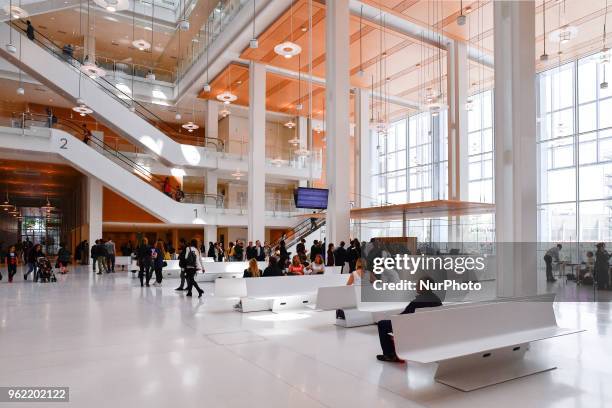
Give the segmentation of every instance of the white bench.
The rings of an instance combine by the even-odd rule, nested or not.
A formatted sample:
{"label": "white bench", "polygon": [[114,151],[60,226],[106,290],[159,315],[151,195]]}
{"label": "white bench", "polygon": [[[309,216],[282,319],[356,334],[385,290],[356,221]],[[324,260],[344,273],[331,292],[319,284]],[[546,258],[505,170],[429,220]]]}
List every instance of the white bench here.
{"label": "white bench", "polygon": [[456,305],[440,308],[424,308],[413,314],[391,316],[393,332],[397,356],[408,361],[425,364],[438,363],[435,379],[439,382],[463,391],[469,391],[556,368],[551,364],[524,357],[531,342],[579,332],[580,331],[558,328],[551,301],[497,301],[486,303]]}
{"label": "white bench", "polygon": [[[336,325],[347,328],[356,327],[374,324],[380,320],[389,319],[392,315],[397,314],[403,311],[408,301],[403,305],[397,302],[385,303],[374,302],[367,304],[360,302],[360,287],[356,285],[348,286],[346,284],[342,286],[332,287],[320,287],[317,292],[316,303],[316,308],[320,310],[336,310]],[[344,275],[348,281],[348,275]]]}
{"label": "white bench", "polygon": [[[211,282],[221,278],[242,278],[244,270],[248,268],[248,262],[223,262],[205,261],[203,257],[203,266],[206,272],[196,275],[196,281]],[[163,270],[166,277],[176,277],[180,276],[180,271],[179,260],[167,260],[167,265]],[[259,268],[263,271],[268,264],[265,262],[258,262]]]}
{"label": "white bench", "polygon": [[337,286],[346,282],[346,276],[338,274],[322,274],[320,275],[288,276],[236,279],[216,279],[215,284],[215,297],[240,298],[240,311],[245,312],[269,310],[276,312],[284,310],[300,308],[314,303],[318,287]]}
{"label": "white bench", "polygon": [[115,266],[121,266],[122,270],[126,268],[130,269],[132,262],[131,256],[116,256],[115,259]]}

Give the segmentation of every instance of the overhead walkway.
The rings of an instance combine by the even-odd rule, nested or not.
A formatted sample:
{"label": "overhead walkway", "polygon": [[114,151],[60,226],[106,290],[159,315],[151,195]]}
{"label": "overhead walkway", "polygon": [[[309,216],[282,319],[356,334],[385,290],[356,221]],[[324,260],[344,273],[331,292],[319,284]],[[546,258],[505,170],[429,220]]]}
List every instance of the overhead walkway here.
{"label": "overhead walkway", "polygon": [[[217,151],[220,144],[217,139],[210,140],[206,147],[178,143],[170,136],[176,131],[143,105],[132,99],[130,95],[117,88],[114,83],[103,77],[83,73],[81,62],[63,53],[60,47],[37,31],[35,41],[28,40],[24,35],[25,25],[19,21],[14,21],[12,29],[8,24],[0,24],[0,42],[7,45],[10,41],[10,30],[13,30],[13,43],[17,49],[17,53],[10,53],[5,46],[0,47],[0,55],[67,99],[76,103],[82,101],[93,110],[92,115],[136,146],[145,150],[169,167],[184,168],[193,167],[197,168],[218,169],[226,165],[246,171],[246,164],[242,158],[229,158],[226,163]],[[269,162],[265,170],[269,175],[285,178],[303,179],[320,177],[320,166],[295,167],[291,165],[280,165]]]}
{"label": "overhead walkway", "polygon": [[[204,195],[201,203],[190,203],[178,202],[161,192],[158,179],[145,168],[139,165],[94,137],[89,144],[85,144],[80,138],[71,133],[71,127],[67,121],[61,121],[56,125],[65,129],[38,127],[22,128],[0,127],[0,150],[31,153],[34,160],[37,153],[44,162],[44,156],[53,155],[58,156],[80,171],[101,181],[105,186],[166,223],[178,226],[208,225],[247,226],[247,216],[229,209],[221,208],[217,199],[208,200]],[[292,226],[295,222],[294,218],[288,215],[279,215],[271,216],[266,213],[266,226],[284,228]]]}

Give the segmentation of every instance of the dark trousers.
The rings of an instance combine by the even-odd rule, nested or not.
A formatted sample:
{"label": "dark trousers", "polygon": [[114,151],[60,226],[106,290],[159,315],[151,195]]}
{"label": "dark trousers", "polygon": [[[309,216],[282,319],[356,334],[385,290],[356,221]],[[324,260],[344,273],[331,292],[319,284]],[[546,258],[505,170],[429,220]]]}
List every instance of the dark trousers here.
{"label": "dark trousers", "polygon": [[139,265],[140,266],[139,273],[139,277],[141,285],[142,286],[144,282],[144,279],[146,279],[146,283],[148,287],[150,280],[152,276],[152,268],[150,263],[146,262],[140,262]]}
{"label": "dark trousers", "polygon": [[396,354],[393,337],[388,334],[393,332],[391,320],[382,320],[377,323],[380,343],[382,350],[384,355],[392,357],[396,356]]}
{"label": "dark trousers", "polygon": [[162,269],[164,268],[161,266],[154,268],[155,274],[155,278],[157,283],[161,283],[163,278]]}
{"label": "dark trousers", "polygon": [[9,281],[13,281],[12,280],[17,271],[17,266],[14,264],[9,264],[8,267],[8,271]]}
{"label": "dark trousers", "polygon": [[554,279],[552,272],[552,258],[550,255],[546,255],[545,254],[544,259],[546,266],[546,276],[547,280],[551,280]]}
{"label": "dark trousers", "polygon": [[115,254],[109,254],[107,257],[107,267],[109,271],[114,272],[115,270]]}
{"label": "dark trousers", "polygon": [[29,262],[27,263],[28,269],[25,275],[26,275],[26,277],[32,272],[34,271],[34,275],[36,275],[36,271],[35,273],[36,268],[36,264],[33,262]]}
{"label": "dark trousers", "polygon": [[199,293],[203,292],[203,291],[199,286],[195,280],[195,275],[196,277],[197,270],[193,269],[186,269],[185,272],[187,284],[187,294],[191,294],[192,292],[192,288],[196,287],[195,288],[198,292]]}
{"label": "dark trousers", "polygon": [[184,269],[181,269],[180,276],[180,283],[179,288],[185,288],[186,280],[186,274]]}

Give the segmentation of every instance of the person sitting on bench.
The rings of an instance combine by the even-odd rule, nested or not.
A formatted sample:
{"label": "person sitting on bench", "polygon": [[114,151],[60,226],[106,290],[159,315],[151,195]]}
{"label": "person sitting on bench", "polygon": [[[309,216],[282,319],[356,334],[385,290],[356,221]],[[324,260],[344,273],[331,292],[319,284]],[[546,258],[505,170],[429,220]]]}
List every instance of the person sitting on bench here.
{"label": "person sitting on bench", "polygon": [[[376,356],[379,361],[402,363],[405,362],[399,358],[396,353],[393,337],[389,334],[393,331],[391,320],[381,320],[377,323],[380,342],[383,353]],[[408,305],[401,314],[414,313],[417,308],[436,307],[443,306],[438,296],[431,291],[423,288],[426,281],[431,286],[435,281],[429,277],[424,277],[419,280],[417,287],[417,296]],[[418,336],[418,333],[413,334]]]}

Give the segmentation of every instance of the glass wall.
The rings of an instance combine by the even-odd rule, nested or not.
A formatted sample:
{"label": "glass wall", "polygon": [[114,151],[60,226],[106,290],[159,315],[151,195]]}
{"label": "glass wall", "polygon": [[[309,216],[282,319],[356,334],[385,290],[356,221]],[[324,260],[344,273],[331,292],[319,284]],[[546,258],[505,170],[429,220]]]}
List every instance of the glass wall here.
{"label": "glass wall", "polygon": [[448,171],[448,159],[446,113],[434,116],[427,112],[423,112],[395,122],[390,125],[386,134],[379,134],[375,131],[371,131],[371,137],[373,157],[372,164],[372,190],[375,195],[376,205],[396,204],[427,201],[446,198],[448,189],[447,175]]}
{"label": "glass wall", "polygon": [[494,203],[493,162],[493,92],[488,90],[471,96],[472,103],[472,107],[468,112],[468,145],[469,165],[468,169],[469,175],[469,201],[490,203]]}
{"label": "glass wall", "polygon": [[605,85],[604,72],[609,76],[610,70],[607,55],[595,54],[541,73],[538,77],[538,116],[539,120],[538,139],[538,238],[541,243],[565,242],[567,250],[562,251],[563,257],[569,261],[583,262],[586,250],[593,250],[596,242],[610,242],[612,233],[612,107],[612,91]]}

